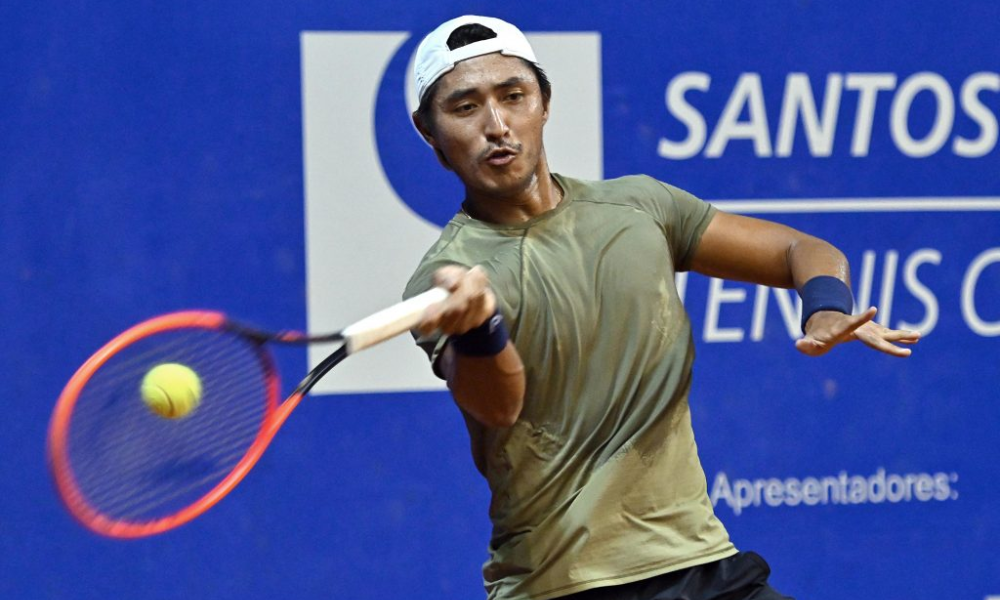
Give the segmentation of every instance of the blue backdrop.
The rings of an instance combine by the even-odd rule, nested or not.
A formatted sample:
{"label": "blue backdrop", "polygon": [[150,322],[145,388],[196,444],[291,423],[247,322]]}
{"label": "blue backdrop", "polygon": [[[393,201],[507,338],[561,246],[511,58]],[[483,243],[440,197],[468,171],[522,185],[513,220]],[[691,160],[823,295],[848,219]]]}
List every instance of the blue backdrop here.
{"label": "blue backdrop", "polygon": [[[413,2],[103,2],[38,0],[0,4],[0,297],[4,337],[0,353],[5,389],[0,445],[0,598],[477,598],[489,531],[487,490],[470,461],[462,419],[442,391],[326,395],[302,404],[242,486],[204,517],[166,536],[123,543],[89,535],[64,514],[45,471],[44,439],[49,413],[63,385],[85,358],[121,329],[150,315],[188,307],[216,308],[271,328],[304,328],[313,321],[307,256],[304,161],[302,32],[396,32],[403,41],[385,68],[370,136],[399,200],[433,222],[456,207],[460,192],[404,122],[403,72],[418,38],[444,19],[468,12],[504,17],[530,32],[586,32],[599,38],[600,99],[554,79],[556,99],[567,107],[599,101],[602,168],[606,177],[641,172],[671,182],[731,210],[772,218],[831,240],[848,254],[860,303],[880,305],[883,323],[922,329],[927,336],[905,362],[850,345],[818,360],[794,351],[794,305],[766,289],[690,276],[684,290],[700,353],[691,403],[709,490],[738,547],[760,551],[772,564],[774,586],[797,598],[969,599],[1000,596],[997,435],[999,424],[997,361],[1000,336],[1000,43],[1000,4],[983,0],[964,2],[665,2]],[[286,374],[305,373],[307,356],[295,350],[278,358]],[[399,294],[403,281],[370,282]]]}

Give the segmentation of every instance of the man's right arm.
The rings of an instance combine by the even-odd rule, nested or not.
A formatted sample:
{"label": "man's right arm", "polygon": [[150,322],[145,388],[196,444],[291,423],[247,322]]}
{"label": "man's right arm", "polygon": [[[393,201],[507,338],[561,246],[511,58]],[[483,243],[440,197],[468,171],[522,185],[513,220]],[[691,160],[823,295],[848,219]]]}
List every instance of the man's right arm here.
{"label": "man's right arm", "polygon": [[[439,366],[458,405],[475,420],[489,427],[508,427],[515,423],[522,409],[525,389],[525,377],[522,361],[514,345],[509,340],[497,353],[486,355],[470,355],[456,349],[454,343],[449,342],[439,357]],[[435,285],[447,289],[451,294],[446,300],[428,308],[416,329],[426,335],[436,331],[455,339],[480,327],[493,317],[497,310],[497,301],[484,271],[478,267],[468,269],[458,266],[447,266],[436,270],[434,277]]]}

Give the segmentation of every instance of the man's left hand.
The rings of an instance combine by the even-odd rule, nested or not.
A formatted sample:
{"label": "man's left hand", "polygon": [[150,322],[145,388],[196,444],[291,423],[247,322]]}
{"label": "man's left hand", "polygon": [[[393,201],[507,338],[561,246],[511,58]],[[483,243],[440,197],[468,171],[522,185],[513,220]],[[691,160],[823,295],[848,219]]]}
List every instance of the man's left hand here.
{"label": "man's left hand", "polygon": [[908,357],[912,351],[896,344],[911,345],[917,343],[921,337],[919,331],[893,330],[872,321],[878,310],[873,307],[858,315],[850,315],[832,311],[819,311],[811,316],[805,326],[805,337],[797,340],[795,345],[798,350],[810,356],[819,356],[828,352],[836,345],[857,339],[874,349],[896,357]]}

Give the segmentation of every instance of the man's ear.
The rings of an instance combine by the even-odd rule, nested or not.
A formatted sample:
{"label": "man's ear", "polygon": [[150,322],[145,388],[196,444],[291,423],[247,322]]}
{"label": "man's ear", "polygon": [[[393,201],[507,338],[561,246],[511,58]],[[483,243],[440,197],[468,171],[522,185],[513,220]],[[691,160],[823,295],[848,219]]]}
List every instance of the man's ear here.
{"label": "man's ear", "polygon": [[424,140],[434,151],[439,162],[446,170],[453,171],[453,170],[437,143],[432,131],[423,120],[417,112],[413,112],[411,116],[414,125]]}
{"label": "man's ear", "polygon": [[436,148],[434,138],[429,127],[424,122],[418,112],[414,111],[411,116],[412,121],[415,127],[425,142],[433,148]]}
{"label": "man's ear", "polygon": [[435,147],[435,153],[439,162],[446,170],[450,171],[454,171],[447,160],[445,156],[441,150]]}

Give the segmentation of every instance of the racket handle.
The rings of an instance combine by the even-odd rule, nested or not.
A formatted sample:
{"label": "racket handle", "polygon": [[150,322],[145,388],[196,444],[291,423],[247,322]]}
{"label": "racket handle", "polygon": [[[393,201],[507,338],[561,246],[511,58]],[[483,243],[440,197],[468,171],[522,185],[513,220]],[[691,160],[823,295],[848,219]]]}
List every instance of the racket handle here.
{"label": "racket handle", "polygon": [[387,340],[409,330],[419,322],[426,308],[447,298],[449,293],[441,288],[434,288],[428,291],[373,314],[345,328],[342,332],[348,354],[354,353]]}

